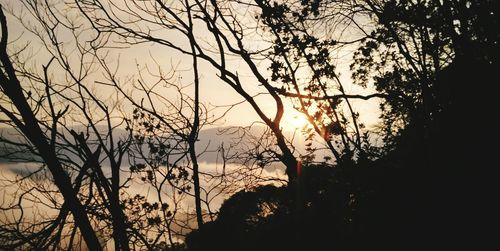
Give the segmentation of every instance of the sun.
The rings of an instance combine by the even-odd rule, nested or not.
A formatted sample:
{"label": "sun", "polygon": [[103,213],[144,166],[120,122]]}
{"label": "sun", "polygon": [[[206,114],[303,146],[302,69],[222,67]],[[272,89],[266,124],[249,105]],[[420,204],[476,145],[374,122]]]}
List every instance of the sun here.
{"label": "sun", "polygon": [[303,115],[296,115],[294,116],[293,116],[289,119],[286,121],[290,129],[295,130],[300,129],[304,127],[309,123],[305,116]]}

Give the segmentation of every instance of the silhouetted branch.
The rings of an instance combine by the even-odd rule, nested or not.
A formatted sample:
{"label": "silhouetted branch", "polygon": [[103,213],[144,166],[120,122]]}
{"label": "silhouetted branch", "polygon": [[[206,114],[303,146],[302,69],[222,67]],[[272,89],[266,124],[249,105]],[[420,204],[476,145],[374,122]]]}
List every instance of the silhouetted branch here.
{"label": "silhouetted branch", "polygon": [[350,99],[355,99],[368,100],[374,98],[385,98],[389,97],[386,94],[378,93],[366,95],[352,94],[340,94],[336,95],[318,96],[300,94],[289,92],[287,92],[281,89],[276,88],[279,94],[287,97],[300,98],[314,100],[329,100]]}

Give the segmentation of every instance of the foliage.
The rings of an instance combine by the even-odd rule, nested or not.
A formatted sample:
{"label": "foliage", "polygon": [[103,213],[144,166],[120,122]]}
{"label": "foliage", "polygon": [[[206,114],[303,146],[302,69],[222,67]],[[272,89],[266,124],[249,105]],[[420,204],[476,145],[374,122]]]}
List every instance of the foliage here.
{"label": "foliage", "polygon": [[241,190],[225,201],[216,220],[189,234],[186,240],[188,250],[203,250],[207,249],[228,250],[303,250],[304,248],[319,249],[327,247],[334,248],[344,248],[361,244],[357,242],[368,236],[364,231],[367,219],[361,214],[370,213],[369,204],[373,187],[364,181],[362,166],[354,166],[340,170],[327,165],[305,167],[297,184],[280,187],[276,187],[271,185],[258,187],[250,191]]}
{"label": "foliage", "polygon": [[[393,149],[393,144],[406,128],[411,131],[405,134],[420,134],[416,137],[428,137],[429,131],[441,126],[436,124],[444,112],[448,112],[453,102],[463,102],[459,100],[453,100],[459,89],[468,88],[460,83],[454,83],[442,80],[445,75],[462,73],[455,70],[446,70],[465,58],[471,59],[470,65],[477,60],[492,64],[497,63],[499,33],[496,29],[498,5],[495,1],[423,1],[417,4],[410,1],[385,1],[378,3],[367,1],[366,8],[377,22],[377,26],[361,43],[354,55],[354,60],[351,66],[353,80],[358,84],[364,86],[371,81],[378,92],[384,93],[386,97],[381,106],[385,139],[388,149]],[[480,74],[471,68],[468,74]]]}

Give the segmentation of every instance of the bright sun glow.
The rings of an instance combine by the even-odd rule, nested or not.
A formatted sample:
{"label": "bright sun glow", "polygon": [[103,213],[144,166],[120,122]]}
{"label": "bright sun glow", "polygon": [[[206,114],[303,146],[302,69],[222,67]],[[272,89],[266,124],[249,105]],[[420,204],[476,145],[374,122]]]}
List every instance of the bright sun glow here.
{"label": "bright sun glow", "polygon": [[290,129],[294,130],[303,128],[304,126],[308,124],[308,122],[306,118],[302,115],[297,115],[295,116],[294,116],[286,122],[289,123],[288,126]]}

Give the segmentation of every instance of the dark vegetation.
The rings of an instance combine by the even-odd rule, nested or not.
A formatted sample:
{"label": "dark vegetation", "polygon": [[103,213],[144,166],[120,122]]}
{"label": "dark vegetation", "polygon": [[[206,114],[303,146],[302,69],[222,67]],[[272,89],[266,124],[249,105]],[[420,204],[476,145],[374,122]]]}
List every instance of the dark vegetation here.
{"label": "dark vegetation", "polygon": [[[87,244],[100,246],[90,223],[96,219],[91,210],[105,210],[96,218],[109,228],[117,250],[127,250],[137,242],[147,249],[184,250],[387,250],[482,249],[494,242],[494,221],[497,184],[495,172],[499,122],[496,85],[500,84],[500,22],[498,1],[478,0],[456,1],[341,1],[335,0],[269,1],[257,0],[242,5],[256,9],[254,28],[266,34],[271,46],[266,50],[250,53],[244,46],[245,25],[234,20],[226,1],[186,1],[177,6],[165,6],[162,1],[156,1],[158,10],[144,13],[169,16],[167,29],[180,30],[190,44],[189,48],[180,48],[150,30],[132,29],[99,2],[75,1],[76,7],[92,25],[98,35],[125,38],[131,44],[149,42],[175,49],[193,57],[194,97],[181,100],[190,110],[190,114],[177,107],[169,113],[161,113],[152,99],[161,95],[140,85],[150,103],[136,100],[126,92],[103,61],[98,61],[107,71],[110,84],[134,106],[133,118],[124,120],[131,137],[108,150],[106,139],[89,148],[84,137],[74,132],[65,147],[81,153],[82,161],[71,176],[63,168],[68,164],[57,155],[60,146],[46,135],[59,135],[55,125],[64,112],[56,113],[50,102],[54,126],[37,118],[26,98],[6,49],[6,21],[2,13],[2,40],[0,44],[2,111],[32,144],[30,149],[46,163],[64,200],[60,218],[72,214]],[[224,187],[233,192],[217,213],[210,212],[210,201],[202,197],[206,191],[199,179],[210,175],[199,171],[196,143],[202,125],[210,123],[209,110],[198,101],[198,60],[208,62],[218,73],[219,78],[250,104],[267,129],[253,141],[254,145],[231,157],[243,166],[239,175],[261,169],[273,162],[283,163],[288,182],[281,187],[256,182],[237,189]],[[174,206],[179,204],[163,201],[148,203],[144,197],[124,198],[119,173],[122,156],[130,150],[131,172],[139,175],[160,194],[163,183],[175,187],[174,191],[194,199],[197,228],[185,236],[185,245],[172,242],[172,224],[176,222]],[[298,157],[280,127],[285,97],[291,99],[295,108],[308,118],[310,125],[304,132],[307,140],[307,153]],[[272,99],[277,114],[271,118],[266,115],[252,95],[243,87],[237,71],[226,65],[226,53],[239,58],[248,66],[259,85]],[[350,47],[355,49],[350,69],[354,83],[366,87],[374,86],[375,94],[365,96],[346,93],[337,73],[333,51]],[[371,133],[359,122],[357,113],[351,104],[354,99],[370,100],[380,98],[381,118],[380,131]],[[215,53],[207,53],[194,34],[196,21],[205,24],[214,38]],[[101,147],[115,168],[111,177],[83,172],[88,168],[97,168]],[[49,228],[37,236],[45,236],[52,242],[13,241],[12,247],[48,247],[58,240]],[[332,156],[318,162],[313,144],[315,138],[319,138]],[[335,30],[354,26],[363,35],[335,37]],[[267,57],[269,80],[257,66],[259,55]],[[368,139],[377,132],[383,138],[383,145],[373,145]],[[223,184],[232,183],[227,173],[212,178]],[[336,27],[331,31],[315,34],[314,29],[328,26]],[[144,228],[158,234],[157,240],[151,240]],[[223,163],[231,160],[221,145]],[[17,239],[4,228],[4,239]],[[86,102],[100,103],[88,92]],[[81,187],[87,185],[90,192],[84,197]],[[300,76],[307,72],[307,81],[300,83]],[[162,181],[161,176],[162,165],[168,169]],[[170,244],[159,237],[168,233]],[[149,25],[164,25],[151,19]],[[359,27],[364,21],[370,28]],[[184,156],[173,161],[173,156]]]}
{"label": "dark vegetation", "polygon": [[[486,229],[492,224],[494,190],[495,182],[491,175],[494,158],[494,147],[488,146],[498,138],[498,123],[493,86],[499,83],[500,29],[498,12],[499,4],[494,1],[447,1],[442,5],[436,1],[417,4],[407,2],[388,1],[377,14],[380,21],[377,28],[359,49],[356,58],[354,79],[361,81],[372,73],[376,90],[385,95],[382,117],[387,131],[381,157],[373,161],[362,158],[333,166],[323,165],[309,165],[298,182],[282,188],[260,187],[253,191],[239,192],[225,202],[216,221],[189,235],[187,244],[197,250],[211,249],[228,250],[322,250],[326,248],[343,250],[378,249],[414,250],[486,247],[493,239]],[[454,51],[455,56],[447,65],[427,76],[395,65],[383,74],[374,73],[368,68],[380,68],[382,63],[391,64],[402,56],[378,51],[393,44],[411,42],[397,39],[415,39],[414,34],[401,38],[399,33],[422,29],[435,37],[420,49],[430,53],[444,46]],[[314,16],[319,16],[314,4],[324,1],[314,1],[303,10],[310,8]],[[395,124],[400,118],[405,120],[404,126],[394,131]],[[266,217],[261,216],[269,206],[273,213]],[[454,19],[462,20],[460,26],[452,23]],[[215,242],[222,237],[231,241]],[[425,64],[417,67],[425,70]]]}

